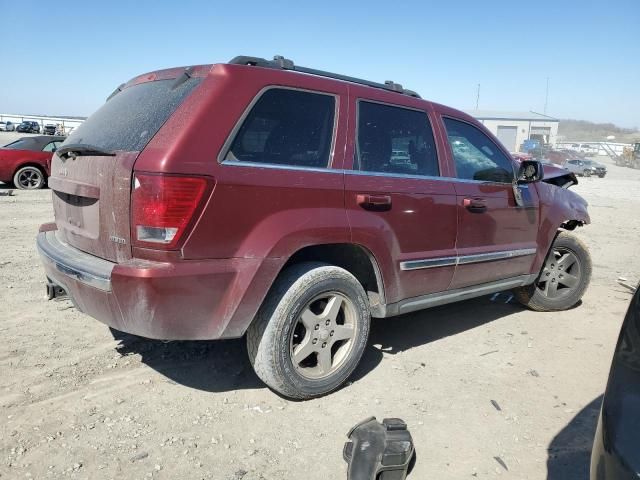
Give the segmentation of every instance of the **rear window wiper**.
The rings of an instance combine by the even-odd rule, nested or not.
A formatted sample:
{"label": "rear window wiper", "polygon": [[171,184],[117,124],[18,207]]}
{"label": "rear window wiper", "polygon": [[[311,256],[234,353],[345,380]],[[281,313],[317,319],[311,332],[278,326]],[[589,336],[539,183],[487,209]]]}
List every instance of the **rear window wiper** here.
{"label": "rear window wiper", "polygon": [[61,147],[56,150],[56,152],[59,156],[64,158],[68,157],[87,156],[115,156],[115,153],[111,151],[103,149],[99,147],[87,144],[69,144]]}

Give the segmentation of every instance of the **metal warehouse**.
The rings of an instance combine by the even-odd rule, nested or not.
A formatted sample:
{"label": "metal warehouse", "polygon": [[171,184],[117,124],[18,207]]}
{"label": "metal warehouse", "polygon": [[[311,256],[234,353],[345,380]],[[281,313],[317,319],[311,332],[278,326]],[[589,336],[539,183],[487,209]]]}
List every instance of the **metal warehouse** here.
{"label": "metal warehouse", "polygon": [[479,110],[468,110],[467,113],[473,116],[485,125],[503,144],[508,149],[512,152],[518,151],[521,144],[528,139],[535,139],[539,140],[544,144],[554,144],[556,140],[558,132],[559,120],[555,118],[542,114],[533,112],[506,112]]}

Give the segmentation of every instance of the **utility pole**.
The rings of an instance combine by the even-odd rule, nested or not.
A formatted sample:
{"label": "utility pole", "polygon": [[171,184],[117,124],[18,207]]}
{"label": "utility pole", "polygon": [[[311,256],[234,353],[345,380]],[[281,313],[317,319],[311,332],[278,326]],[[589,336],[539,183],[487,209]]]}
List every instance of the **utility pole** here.
{"label": "utility pole", "polygon": [[548,103],[549,87],[549,77],[546,77],[546,90],[544,108],[543,112],[546,116],[547,112]]}
{"label": "utility pole", "polygon": [[476,104],[475,108],[477,111],[479,107],[480,89],[480,82],[479,84],[478,82],[477,87]]}

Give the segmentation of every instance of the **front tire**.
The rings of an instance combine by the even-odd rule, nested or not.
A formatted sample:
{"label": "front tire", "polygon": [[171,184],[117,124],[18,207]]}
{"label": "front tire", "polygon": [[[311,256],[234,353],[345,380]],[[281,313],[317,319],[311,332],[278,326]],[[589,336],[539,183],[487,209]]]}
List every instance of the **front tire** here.
{"label": "front tire", "polygon": [[16,188],[24,190],[33,190],[43,188],[45,185],[45,177],[43,172],[35,166],[26,166],[17,170],[13,178],[13,182]]}
{"label": "front tire", "polygon": [[324,395],[340,387],[352,373],[360,361],[368,339],[370,324],[370,314],[368,298],[361,284],[352,274],[342,268],[321,263],[309,262],[290,267],[280,275],[247,332],[247,344],[250,361],[258,377],[272,389],[287,397],[298,399],[308,399]]}
{"label": "front tire", "polygon": [[580,301],[589,284],[592,271],[592,263],[588,249],[580,239],[570,233],[562,231],[557,236],[551,248],[539,277],[534,284],[514,290],[514,296],[522,304],[535,311],[558,311],[570,309]]}

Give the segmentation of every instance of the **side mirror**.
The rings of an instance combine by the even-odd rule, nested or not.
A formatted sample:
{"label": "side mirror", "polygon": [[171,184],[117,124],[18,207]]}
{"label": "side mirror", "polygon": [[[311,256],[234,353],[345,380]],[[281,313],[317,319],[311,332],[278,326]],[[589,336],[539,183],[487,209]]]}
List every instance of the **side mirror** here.
{"label": "side mirror", "polygon": [[521,162],[520,167],[518,174],[518,183],[531,183],[539,181],[544,178],[544,172],[542,163],[538,161],[534,160],[526,160]]}

